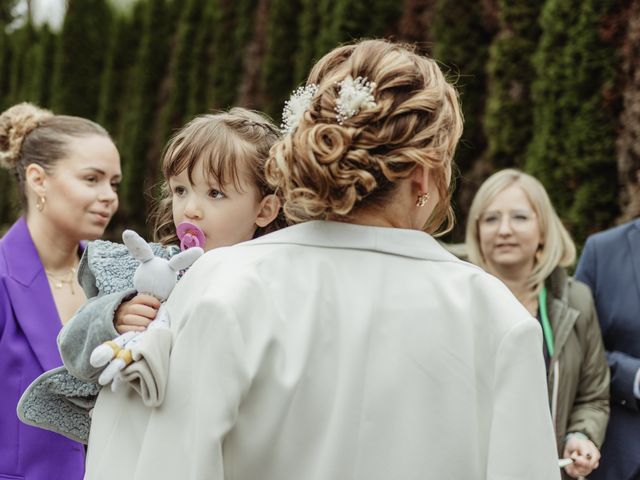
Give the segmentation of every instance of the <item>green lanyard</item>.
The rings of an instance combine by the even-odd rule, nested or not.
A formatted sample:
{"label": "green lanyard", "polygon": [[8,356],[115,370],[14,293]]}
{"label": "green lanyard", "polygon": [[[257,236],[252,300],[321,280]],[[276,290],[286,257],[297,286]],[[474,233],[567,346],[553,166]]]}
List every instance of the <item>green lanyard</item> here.
{"label": "green lanyard", "polygon": [[547,291],[544,285],[539,294],[539,309],[541,318],[541,322],[545,341],[550,358],[553,357],[554,351],[554,346],[553,331],[552,331],[547,312]]}

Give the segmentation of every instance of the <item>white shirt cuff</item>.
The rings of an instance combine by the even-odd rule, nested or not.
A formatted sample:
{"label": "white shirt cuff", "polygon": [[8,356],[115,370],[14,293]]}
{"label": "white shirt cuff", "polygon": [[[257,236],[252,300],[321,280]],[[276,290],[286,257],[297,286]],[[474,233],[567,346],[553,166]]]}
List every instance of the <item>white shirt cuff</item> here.
{"label": "white shirt cuff", "polygon": [[635,376],[633,392],[636,399],[640,399],[640,369],[638,369]]}

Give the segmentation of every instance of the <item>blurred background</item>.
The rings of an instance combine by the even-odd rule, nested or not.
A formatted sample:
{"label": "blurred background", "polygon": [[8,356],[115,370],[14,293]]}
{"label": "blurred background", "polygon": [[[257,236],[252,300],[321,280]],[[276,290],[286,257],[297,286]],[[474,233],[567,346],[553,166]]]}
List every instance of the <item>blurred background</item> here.
{"label": "blurred background", "polygon": [[[591,233],[640,215],[640,0],[136,0],[0,0],[0,109],[29,100],[57,112],[95,119],[110,131],[121,152],[124,179],[120,193],[121,209],[110,228],[111,238],[127,226],[149,234],[146,223],[150,202],[159,178],[159,162],[162,149],[173,130],[199,113],[239,105],[264,111],[279,123],[282,105],[294,87],[303,82],[313,62],[338,44],[364,37],[380,37],[416,43],[421,51],[438,59],[460,90],[465,118],[465,132],[456,157],[459,172],[454,200],[459,226],[446,240],[461,241],[469,203],[482,180],[495,170],[514,166],[537,176],[545,184],[559,213],[579,244]],[[0,232],[20,214],[9,172],[0,171]]]}

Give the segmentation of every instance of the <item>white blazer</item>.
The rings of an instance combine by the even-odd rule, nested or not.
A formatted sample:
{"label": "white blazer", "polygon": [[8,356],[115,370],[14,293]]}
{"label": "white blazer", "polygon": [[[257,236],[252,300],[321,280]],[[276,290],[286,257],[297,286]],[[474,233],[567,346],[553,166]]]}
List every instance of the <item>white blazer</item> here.
{"label": "white blazer", "polygon": [[168,302],[174,338],[165,402],[160,408],[144,408],[136,393],[102,391],[94,410],[86,479],[183,480],[399,480],[560,479],[547,396],[540,327],[498,279],[450,255],[429,235],[418,231],[310,221],[237,246],[207,252],[182,278]]}

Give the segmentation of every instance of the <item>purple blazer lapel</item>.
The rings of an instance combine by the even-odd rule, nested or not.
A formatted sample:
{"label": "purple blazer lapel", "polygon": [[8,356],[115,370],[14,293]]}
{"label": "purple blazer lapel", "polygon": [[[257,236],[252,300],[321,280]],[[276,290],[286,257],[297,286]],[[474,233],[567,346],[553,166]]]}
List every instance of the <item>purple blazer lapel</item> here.
{"label": "purple blazer lapel", "polygon": [[51,292],[46,275],[24,219],[20,218],[3,238],[1,245],[2,253],[6,261],[8,278],[6,282],[7,292],[10,297],[16,319],[22,329],[29,344],[42,367],[46,371],[61,365],[61,360],[57,349],[56,338],[61,326],[61,322]]}

